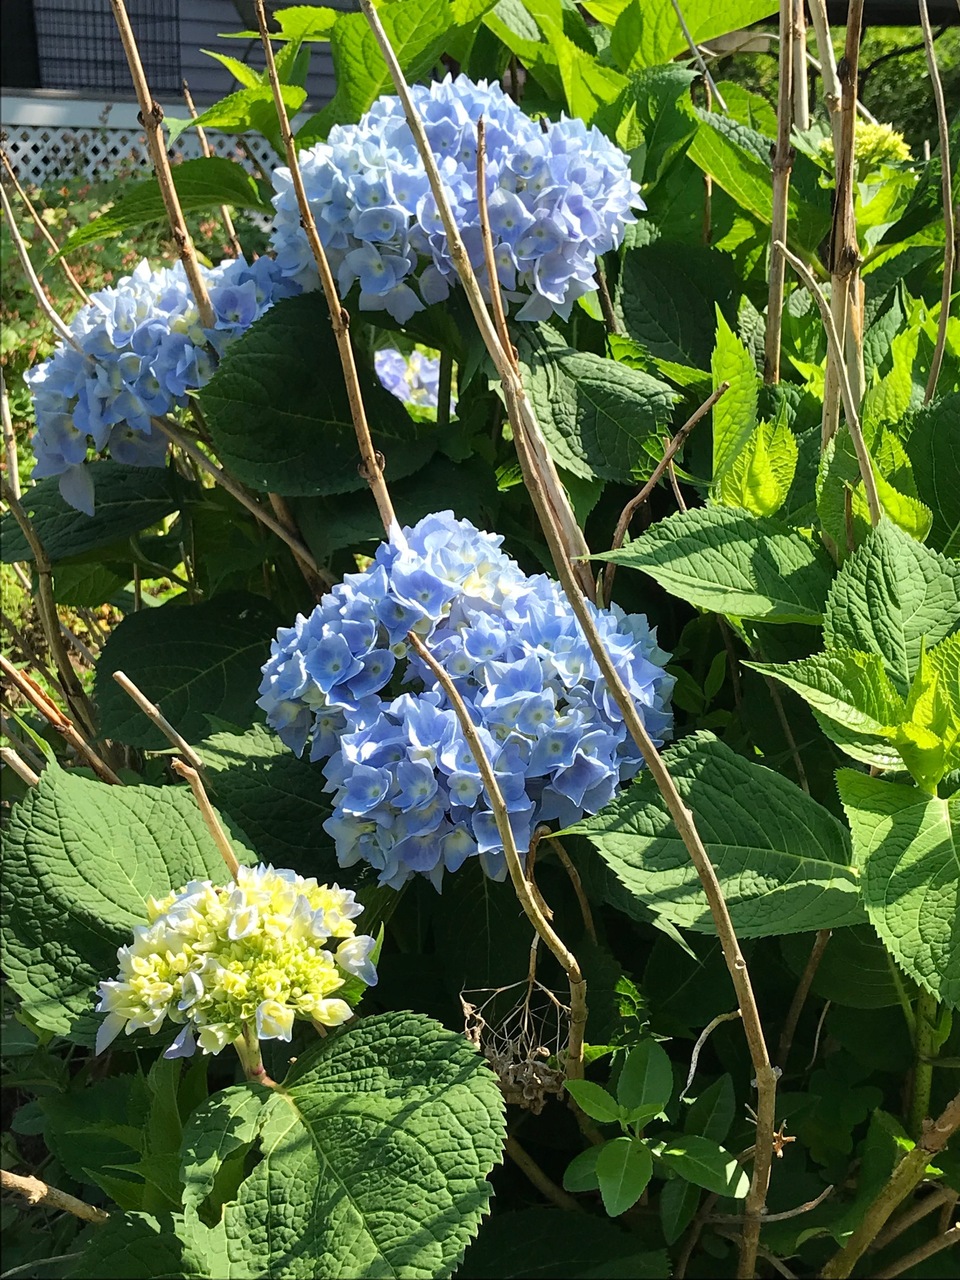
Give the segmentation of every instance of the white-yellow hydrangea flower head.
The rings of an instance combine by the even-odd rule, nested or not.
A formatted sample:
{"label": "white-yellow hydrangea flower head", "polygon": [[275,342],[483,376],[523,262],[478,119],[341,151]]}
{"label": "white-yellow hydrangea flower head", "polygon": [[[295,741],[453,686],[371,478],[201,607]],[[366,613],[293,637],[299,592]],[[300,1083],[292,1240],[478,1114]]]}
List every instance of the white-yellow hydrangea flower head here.
{"label": "white-yellow hydrangea flower head", "polygon": [[[901,164],[912,160],[912,154],[903,136],[888,124],[877,123],[873,124],[857,119],[854,137],[854,152],[859,180],[864,180],[868,174],[878,173],[885,164]],[[832,159],[834,152],[833,138],[827,138],[820,145],[820,150]]]}
{"label": "white-yellow hydrangea flower head", "polygon": [[356,933],[355,918],[363,911],[352,891],[304,878],[294,872],[261,865],[255,868],[240,867],[235,882],[219,888],[209,881],[195,881],[160,900],[148,899],[148,925],[135,927],[133,944],[118,949],[119,976],[100,984],[97,1011],[106,1015],[97,1035],[96,1052],[102,1052],[123,1029],[128,1035],[141,1028],[157,1034],[166,1020],[183,1027],[164,1056],[189,1056],[198,1048],[213,1055],[253,1031],[258,1039],[291,1039],[293,1023],[299,1017],[323,1026],[339,1026],[351,1016],[351,1005],[334,995],[351,977],[370,987],[378,980],[372,957],[375,939]]}

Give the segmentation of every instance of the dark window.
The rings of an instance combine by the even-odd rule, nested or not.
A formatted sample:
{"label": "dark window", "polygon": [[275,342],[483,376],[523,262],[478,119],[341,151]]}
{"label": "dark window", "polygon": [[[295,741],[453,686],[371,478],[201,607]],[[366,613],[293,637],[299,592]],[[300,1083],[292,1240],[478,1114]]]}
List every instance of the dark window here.
{"label": "dark window", "polygon": [[[74,89],[127,95],[131,92],[131,78],[111,8],[107,0],[34,0],[34,13],[42,88]],[[127,0],[126,6],[148,82],[154,94],[180,92],[179,0]]]}

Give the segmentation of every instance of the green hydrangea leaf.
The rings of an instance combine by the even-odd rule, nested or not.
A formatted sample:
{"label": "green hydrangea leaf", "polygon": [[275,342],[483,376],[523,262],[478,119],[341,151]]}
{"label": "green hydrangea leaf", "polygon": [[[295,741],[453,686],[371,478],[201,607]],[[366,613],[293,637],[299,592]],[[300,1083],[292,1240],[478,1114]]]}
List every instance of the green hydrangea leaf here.
{"label": "green hydrangea leaf", "polygon": [[715,496],[723,505],[747,510],[758,516],[772,516],[784,505],[793,483],[799,455],[797,440],[787,424],[785,408],[774,423],[759,422],[722,477]]}
{"label": "green hydrangea leaf", "polygon": [[261,597],[239,592],[222,595],[195,605],[168,605],[158,610],[130,614],[113,630],[97,662],[95,696],[102,734],[134,746],[156,750],[169,746],[167,740],[112,678],[114,671],[124,671],[188,741],[197,742],[209,732],[211,716],[235,725],[248,725],[255,716],[261,666],[269,655],[269,644],[281,619],[274,605]]}
{"label": "green hydrangea leaf", "polygon": [[932,510],[932,526],[926,544],[943,554],[956,558],[960,555],[960,392],[955,391],[936,400],[917,413],[912,422],[912,430],[906,443],[906,450],[912,462],[918,497]]}
{"label": "green hydrangea leaf", "polygon": [[639,570],[656,579],[667,591],[701,608],[736,617],[780,623],[821,623],[832,576],[832,562],[824,550],[773,517],[755,517],[746,512],[718,506],[683,511],[657,523],[639,538],[618,551],[594,557],[613,561]]}
{"label": "green hydrangea leaf", "polygon": [[824,638],[827,649],[852,649],[879,655],[891,681],[902,697],[907,695],[919,663],[922,644],[932,647],[960,628],[960,565],[919,544],[884,519],[843,566],[830,591],[824,623]]}
{"label": "green hydrangea leaf", "polygon": [[[915,990],[900,973],[870,924],[835,930],[817,969],[811,988],[813,994],[843,1007],[861,1010],[882,1009],[900,1005],[902,1000],[914,998]],[[781,951],[789,968],[798,978],[802,975],[814,941],[813,935],[788,935],[780,940]]]}
{"label": "green hydrangea leaf", "polygon": [[106,1224],[88,1228],[80,1238],[84,1245],[80,1258],[73,1263],[70,1274],[78,1280],[191,1280],[204,1274],[185,1267],[183,1246],[177,1234],[178,1216],[167,1213],[156,1216],[140,1212],[114,1213]]}
{"label": "green hydrangea leaf", "polygon": [[954,633],[930,651],[922,651],[920,662],[907,698],[905,722],[900,725],[897,745],[907,767],[918,784],[932,793],[946,773],[960,766],[960,633]]}
{"label": "green hydrangea leaf", "polygon": [[521,357],[526,367],[524,382],[554,462],[582,480],[599,479],[629,482],[638,470],[650,470],[650,460],[661,456],[663,430],[669,428],[676,395],[666,384],[623,363],[567,348],[541,326],[541,331],[521,339]]}
{"label": "green hydrangea leaf", "polygon": [[899,966],[919,985],[953,1009],[960,1003],[960,848],[957,841],[957,827],[960,820],[960,798],[938,799],[911,787],[842,769],[837,776],[840,795],[852,831],[855,857],[861,874],[864,904],[872,924]]}
{"label": "green hydrangea leaf", "polygon": [[[189,487],[172,470],[128,467],[109,460],[100,460],[87,464],[95,486],[96,500],[95,515],[91,517],[67,505],[59,494],[58,477],[47,477],[24,491],[22,502],[51,561],[74,557],[118,541],[153,525],[180,507],[182,490]],[[26,562],[33,559],[32,552],[12,514],[8,512],[0,520],[0,541],[3,563]]]}
{"label": "green hydrangea leaf", "polygon": [[495,1075],[462,1038],[420,1014],[390,1013],[367,1018],[324,1042],[316,1052],[298,1062],[293,1077],[268,1099],[261,1116],[262,1159],[224,1212],[230,1266],[252,1275],[321,1275],[325,1277],[448,1277],[453,1273],[489,1204],[491,1189],[485,1178],[500,1157],[505,1131],[502,1099]]}
{"label": "green hydrangea leaf", "polygon": [[906,716],[906,706],[887,675],[880,655],[835,648],[789,664],[744,663],[782,683],[797,693],[813,708],[825,732],[843,749],[856,758],[885,762],[881,767],[897,767],[901,762],[894,746],[899,726]]}
{"label": "green hydrangea leaf", "polygon": [[756,429],[759,379],[754,360],[745,345],[730,326],[718,307],[716,343],[711,359],[712,384],[715,391],[725,381],[729,388],[712,409],[713,435],[713,483],[718,486]]}
{"label": "green hydrangea leaf", "polygon": [[183,1186],[183,1203],[185,1210],[198,1209],[213,1191],[223,1165],[233,1157],[245,1155],[256,1139],[260,1114],[269,1092],[260,1086],[244,1085],[223,1090],[213,1095],[192,1113],[184,1128],[180,1175]]}
{"label": "green hydrangea leaf", "polygon": [[[280,301],[227,350],[214,376],[198,395],[219,458],[235,478],[261,492],[270,491],[289,496],[326,496],[366,489],[366,482],[358,470],[359,454],[343,377],[330,374],[340,363],[322,292],[313,292]],[[439,442],[435,425],[414,423],[399,400],[388,392],[362,367],[358,375],[375,446],[385,455],[391,479],[401,479],[422,467],[435,451]],[[301,358],[306,344],[312,358]]]}
{"label": "green hydrangea leaf", "polygon": [[[225,881],[225,867],[191,794],[185,787],[109,786],[48,764],[38,782],[14,809],[5,838],[6,890],[3,901],[4,966],[9,982],[21,998],[25,1010],[42,1028],[91,1040],[99,1021],[93,1013],[96,987],[101,980],[115,976],[117,947],[128,942],[133,925],[146,923],[146,899],[178,889],[194,878]],[[235,851],[243,862],[255,860],[234,838]]]}
{"label": "green hydrangea leaf", "polygon": [[322,824],[333,813],[329,794],[320,790],[319,766],[295,755],[272,730],[256,724],[242,734],[223,731],[203,740],[197,748],[205,767],[211,797],[221,811],[230,815],[247,835],[261,857],[279,867],[294,866],[322,881],[337,878],[337,866],[332,839],[323,831]]}
{"label": "green hydrangea leaf", "polygon": [[[692,810],[740,937],[763,936],[856,923],[863,918],[856,876],[852,868],[848,834],[839,821],[787,779],[762,766],[748,762],[706,732],[691,735],[664,755],[685,804]],[[713,921],[695,869],[650,775],[645,773],[600,813],[570,829],[587,836],[620,882],[621,891],[611,884],[614,903],[629,913],[642,907],[680,927],[713,933]]]}

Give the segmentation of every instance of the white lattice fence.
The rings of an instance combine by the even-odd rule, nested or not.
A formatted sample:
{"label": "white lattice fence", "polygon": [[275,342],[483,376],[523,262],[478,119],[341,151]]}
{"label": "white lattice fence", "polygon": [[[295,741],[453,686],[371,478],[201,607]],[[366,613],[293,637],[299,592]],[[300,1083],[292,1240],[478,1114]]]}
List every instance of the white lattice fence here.
{"label": "white lattice fence", "polygon": [[[2,113],[3,145],[21,181],[42,187],[78,176],[94,179],[104,179],[151,168],[144,137],[136,119],[136,110],[123,104],[18,99],[4,99]],[[254,167],[233,136],[208,130],[207,138],[215,154],[236,159],[250,169]],[[280,161],[270,145],[254,134],[244,140],[261,167],[269,173]],[[192,158],[201,154],[196,134],[188,129],[169,152],[172,158]]]}

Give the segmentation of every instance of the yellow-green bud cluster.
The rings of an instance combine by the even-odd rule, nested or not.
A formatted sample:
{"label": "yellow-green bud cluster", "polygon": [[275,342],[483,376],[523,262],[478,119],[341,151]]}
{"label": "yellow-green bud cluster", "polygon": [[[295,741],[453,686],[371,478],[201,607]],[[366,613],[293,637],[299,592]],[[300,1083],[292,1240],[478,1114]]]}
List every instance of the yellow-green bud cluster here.
{"label": "yellow-green bud cluster", "polygon": [[291,1039],[293,1023],[298,1016],[324,1026],[337,1026],[351,1016],[350,1004],[334,995],[351,976],[369,987],[378,980],[373,962],[374,938],[356,934],[355,919],[363,910],[351,891],[324,885],[290,871],[263,866],[239,869],[235,883],[220,888],[207,881],[194,881],[161,899],[148,899],[148,925],[135,927],[133,944],[118,949],[119,977],[100,983],[98,1011],[106,1015],[98,1033],[96,1048],[101,1053],[123,1029],[128,1035],[141,1028],[156,1034],[167,1019],[183,1027],[164,1056],[190,1056],[198,1045],[203,1053],[216,1053],[254,1028],[258,1039]]}
{"label": "yellow-green bud cluster", "polygon": [[[898,133],[891,125],[879,123],[873,124],[858,119],[854,135],[854,153],[859,178],[863,180],[869,174],[878,173],[885,164],[897,164],[911,161],[912,154],[902,134]],[[833,138],[827,138],[820,145],[820,150],[832,159],[834,152]]]}

